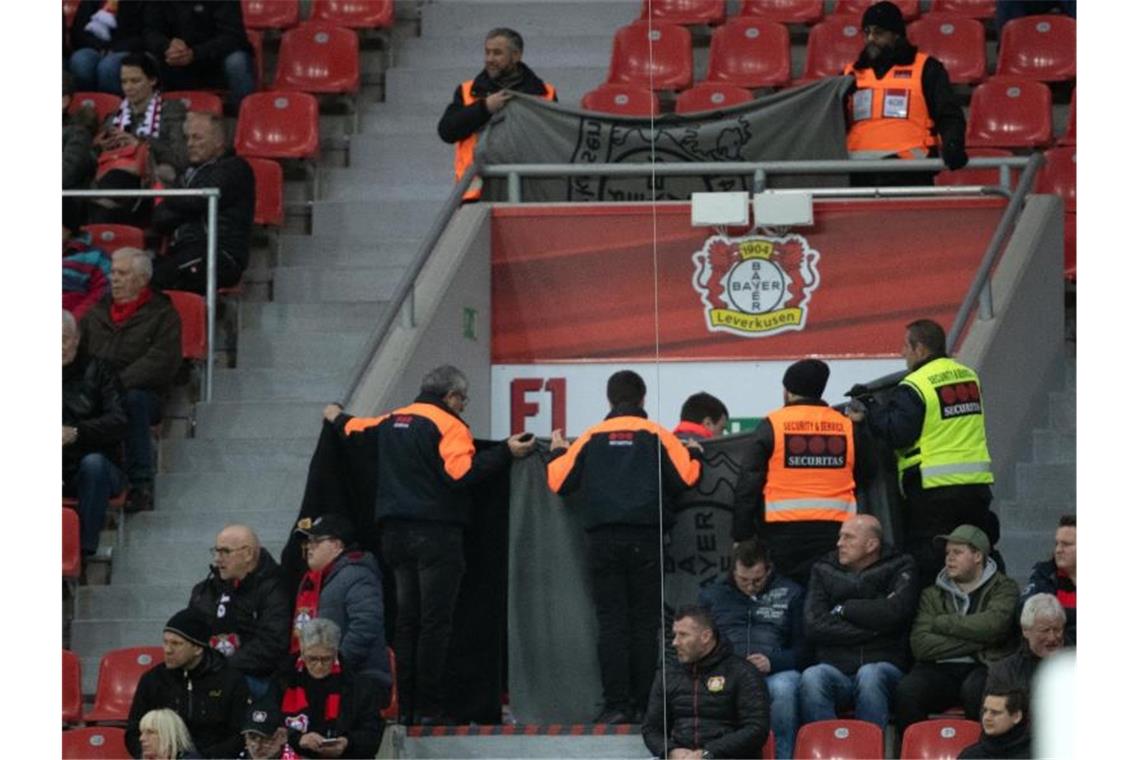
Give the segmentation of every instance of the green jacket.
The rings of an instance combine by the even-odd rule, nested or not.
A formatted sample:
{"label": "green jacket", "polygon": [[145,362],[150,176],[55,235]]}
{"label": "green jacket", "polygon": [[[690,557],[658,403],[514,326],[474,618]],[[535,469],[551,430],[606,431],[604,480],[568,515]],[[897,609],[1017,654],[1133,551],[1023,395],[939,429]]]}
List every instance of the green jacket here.
{"label": "green jacket", "polygon": [[975,610],[968,615],[969,597],[954,586],[943,568],[933,585],[924,589],[920,597],[917,614],[911,630],[910,643],[916,660],[929,662],[948,661],[973,661],[989,664],[1010,654],[1017,649],[1019,637],[1014,625],[1019,595],[1017,583],[997,571],[995,561],[987,559],[983,583],[974,593],[979,596]]}

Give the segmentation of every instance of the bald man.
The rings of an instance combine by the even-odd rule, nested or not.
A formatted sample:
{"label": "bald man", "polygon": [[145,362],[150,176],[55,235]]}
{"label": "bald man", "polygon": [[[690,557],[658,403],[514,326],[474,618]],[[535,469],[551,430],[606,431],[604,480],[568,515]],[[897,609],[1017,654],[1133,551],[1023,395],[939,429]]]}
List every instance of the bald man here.
{"label": "bald man", "polygon": [[837,713],[853,707],[856,718],[885,727],[889,718],[894,691],[909,663],[908,635],[920,592],[914,559],[884,543],[880,522],[872,515],[855,515],[842,523],[835,549],[812,566],[805,610],[805,633],[815,646],[818,663],[803,671],[799,692],[801,723],[837,718]]}
{"label": "bald man", "polygon": [[267,550],[262,547],[255,532],[245,524],[227,525],[217,536],[212,550],[213,560],[209,575],[192,590],[189,606],[206,614],[211,621],[210,645],[228,657],[230,665],[244,674],[251,693],[256,699],[265,693],[271,675],[287,663],[292,613],[292,596],[288,593],[280,567]]}

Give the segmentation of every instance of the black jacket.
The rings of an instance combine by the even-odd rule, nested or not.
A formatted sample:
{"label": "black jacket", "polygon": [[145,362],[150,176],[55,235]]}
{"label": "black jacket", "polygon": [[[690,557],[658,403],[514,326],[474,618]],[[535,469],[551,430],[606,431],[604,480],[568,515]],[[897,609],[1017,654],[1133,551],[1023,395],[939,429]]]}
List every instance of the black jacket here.
{"label": "black jacket", "polygon": [[[221,157],[198,166],[192,166],[180,175],[177,188],[202,188],[215,187],[220,189],[217,218],[219,256],[228,255],[240,270],[244,270],[248,262],[250,236],[253,222],[255,195],[254,177],[249,163],[230,152]],[[198,247],[204,252],[207,245],[207,222],[208,200],[204,197],[168,197],[154,209],[153,226],[160,233],[173,234],[170,255],[188,247]]]}
{"label": "black jacket", "polygon": [[82,338],[93,353],[113,365],[125,389],[148,389],[161,392],[173,382],[182,364],[181,320],[169,297],[160,291],[152,290],[150,299],[122,324],[116,324],[111,317],[112,299],[109,293],[86,314],[81,324]]}
{"label": "black jacket", "polygon": [[[276,698],[288,730],[288,743],[303,757],[320,757],[300,748],[299,740],[304,733],[315,732],[330,738],[347,737],[348,743],[342,758],[374,758],[378,750],[384,726],[380,713],[382,708],[380,696],[383,690],[368,677],[353,677],[346,673],[334,672],[322,679],[313,679],[299,662],[292,672],[279,683]],[[339,695],[336,717],[330,720],[327,716],[328,695]]]}
{"label": "black jacket", "polygon": [[980,741],[963,749],[958,756],[959,760],[1000,760],[1011,759],[1015,760],[1032,758],[1031,743],[1031,735],[1025,719],[1001,736],[990,737],[983,734]]}
{"label": "black jacket", "polygon": [[[292,619],[292,596],[287,589],[279,566],[266,549],[261,547],[259,561],[254,570],[239,582],[223,581],[212,567],[207,578],[194,586],[190,595],[189,606],[202,612],[211,622],[211,637],[237,636],[237,649],[228,655],[229,665],[243,674],[260,677],[269,676],[280,670],[287,661]],[[224,640],[212,642],[215,648],[227,647]]]}
{"label": "black jacket", "polygon": [[[1020,618],[1021,609],[1030,596],[1041,593],[1058,595],[1058,591],[1076,594],[1076,586],[1070,577],[1059,575],[1055,560],[1052,559],[1034,564],[1028,584],[1021,593],[1017,616]],[[1066,618],[1064,641],[1065,646],[1077,646],[1077,607],[1064,607]]]}
{"label": "black jacket", "polygon": [[[654,756],[664,758],[671,748],[703,749],[716,758],[758,758],[769,733],[769,702],[768,691],[760,672],[745,659],[735,654],[727,642],[718,641],[714,650],[701,660],[691,664],[670,663],[664,685],[661,670],[657,672],[649,699],[642,728],[643,740]],[[664,732],[664,721],[667,716],[670,733],[667,741]],[[667,704],[668,716],[662,710],[663,691]]]}
{"label": "black jacket", "polygon": [[831,552],[812,567],[805,609],[805,630],[809,640],[816,644],[817,661],[831,665],[852,676],[864,663],[889,662],[904,670],[910,665],[909,631],[916,612],[920,588],[914,560],[908,554],[901,554],[888,545],[883,545],[881,560],[860,572],[849,571],[839,564],[836,551]]}
{"label": "black jacket", "polygon": [[[460,86],[455,89],[452,102],[448,105],[437,126],[437,131],[443,142],[454,143],[467,137],[481,129],[489,120],[491,116],[482,99],[502,89],[501,85],[490,78],[484,69],[475,77],[472,87],[472,94],[480,100],[470,105],[464,105]],[[509,89],[526,94],[545,95],[545,83],[524,63],[520,61],[518,65],[522,79],[517,83],[512,83]]]}
{"label": "black jacket", "polygon": [[151,709],[169,708],[177,712],[186,724],[194,744],[203,757],[214,758],[234,757],[243,748],[242,729],[250,696],[242,673],[229,667],[225,657],[214,649],[205,649],[201,660],[193,670],[169,669],[161,663],[142,675],[131,704],[125,738],[128,750],[133,757],[140,757],[139,721]]}
{"label": "black jacket", "polygon": [[103,7],[105,0],[82,0],[77,10],[69,32],[72,51],[87,48],[117,52],[130,52],[140,50],[143,44],[143,23],[144,3],[134,0],[119,3],[115,16],[116,26],[109,41],[104,41],[84,29],[93,15]]}
{"label": "black jacket", "polygon": [[1017,689],[1030,693],[1033,677],[1037,668],[1041,662],[1041,658],[1033,653],[1023,637],[1017,651],[1010,655],[991,664],[988,669],[985,689],[987,693]]}
{"label": "black jacket", "polygon": [[165,0],[161,2],[147,2],[143,18],[145,48],[160,62],[164,60],[166,50],[174,38],[182,39],[192,50],[194,57],[193,65],[219,66],[227,55],[240,50],[251,51],[245,30],[239,0]]}
{"label": "black jacket", "polygon": [[75,442],[63,448],[63,480],[69,480],[78,470],[80,460],[89,453],[101,453],[113,463],[121,466],[122,444],[127,432],[127,417],[123,400],[123,390],[117,375],[111,365],[90,355],[82,342],[73,361],[62,369],[62,425],[77,428],[78,436]]}

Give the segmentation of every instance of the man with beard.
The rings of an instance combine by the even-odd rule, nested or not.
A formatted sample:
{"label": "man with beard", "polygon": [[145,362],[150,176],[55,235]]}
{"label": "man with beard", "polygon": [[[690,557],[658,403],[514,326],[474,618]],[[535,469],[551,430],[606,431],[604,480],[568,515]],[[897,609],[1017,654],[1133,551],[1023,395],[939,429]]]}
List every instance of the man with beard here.
{"label": "man with beard", "polygon": [[[485,67],[474,79],[466,81],[457,87],[452,100],[438,123],[437,130],[441,139],[447,143],[456,145],[455,162],[456,181],[460,180],[473,160],[478,132],[503,108],[514,92],[536,95],[551,101],[557,101],[556,88],[543,82],[522,60],[524,43],[520,33],[508,28],[494,28],[485,37],[484,55]],[[477,177],[464,195],[464,201],[475,201],[481,197],[481,180]]]}

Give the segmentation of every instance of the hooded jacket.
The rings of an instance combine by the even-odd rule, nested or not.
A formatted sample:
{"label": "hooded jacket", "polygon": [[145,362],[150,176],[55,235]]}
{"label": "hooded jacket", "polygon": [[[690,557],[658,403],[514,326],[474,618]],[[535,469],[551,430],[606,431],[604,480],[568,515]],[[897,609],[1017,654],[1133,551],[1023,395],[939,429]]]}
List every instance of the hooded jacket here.
{"label": "hooded jacket", "polygon": [[212,646],[227,655],[231,667],[251,676],[266,677],[278,671],[287,657],[292,613],[292,600],[286,589],[279,565],[263,546],[256,567],[240,581],[222,580],[213,567],[209,575],[192,589],[188,606],[202,612],[211,622]]}
{"label": "hooded jacket", "polygon": [[800,585],[789,579],[774,573],[770,575],[764,587],[754,596],[747,595],[737,587],[730,574],[717,582],[700,590],[699,603],[711,612],[722,638],[730,644],[737,655],[744,657],[754,654],[762,654],[769,659],[772,673],[790,670],[802,670],[806,665],[810,654],[803,628],[804,591]]}
{"label": "hooded jacket", "polygon": [[[384,609],[381,570],[374,556],[370,552],[346,550],[334,559],[322,581],[318,605],[318,617],[334,621],[343,633],[339,651],[340,660],[348,674],[369,676],[381,682],[385,689],[390,689],[392,682],[388,659],[384,628]],[[386,697],[380,703],[387,704]]]}
{"label": "hooded jacket", "polygon": [[1018,600],[1018,588],[1015,582],[999,572],[993,559],[987,557],[981,584],[969,594],[962,591],[951,581],[945,568],[937,576],[935,584],[923,590],[910,638],[911,646],[916,659],[929,662],[975,662],[990,664],[1012,653],[1017,647],[1017,632],[1013,626]]}
{"label": "hooded jacket", "polygon": [[[667,665],[668,673],[665,684],[659,669],[655,677],[642,726],[642,734],[646,745],[655,757],[665,757],[671,748],[702,749],[715,758],[740,758],[759,757],[770,728],[768,690],[759,671],[745,659],[735,654],[727,641],[719,640],[714,649],[698,662],[687,664],[676,662]],[[670,734],[667,741],[664,732],[664,721],[667,716]],[[663,697],[667,702],[668,716],[663,713]]]}
{"label": "hooded jacket", "polygon": [[140,757],[139,721],[151,709],[169,708],[177,712],[186,724],[194,744],[204,758],[235,757],[244,748],[241,731],[246,715],[249,693],[242,673],[229,667],[225,657],[214,649],[205,648],[200,662],[191,670],[167,668],[162,662],[141,675],[130,709],[125,737],[127,748],[133,757]]}
{"label": "hooded jacket", "polygon": [[173,382],[182,363],[181,336],[181,320],[169,297],[160,291],[152,289],[150,297],[133,315],[120,324],[115,324],[111,317],[112,299],[110,293],[91,309],[81,323],[82,339],[93,353],[112,364],[118,373],[125,389],[144,389],[161,391]]}
{"label": "hooded jacket", "polygon": [[805,629],[808,639],[815,644],[818,661],[832,665],[848,675],[853,675],[862,665],[877,662],[889,662],[904,670],[909,666],[908,632],[915,610],[919,592],[917,572],[913,558],[884,543],[879,561],[861,571],[852,571],[839,564],[837,551],[832,551],[812,567],[805,609]]}
{"label": "hooded jacket", "polygon": [[127,432],[127,417],[123,400],[123,388],[111,365],[90,355],[82,341],[73,361],[62,368],[62,425],[75,427],[79,433],[74,443],[63,447],[62,468],[64,481],[70,479],[78,470],[80,460],[89,453],[99,453],[120,467],[122,444]]}

